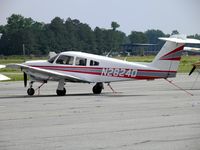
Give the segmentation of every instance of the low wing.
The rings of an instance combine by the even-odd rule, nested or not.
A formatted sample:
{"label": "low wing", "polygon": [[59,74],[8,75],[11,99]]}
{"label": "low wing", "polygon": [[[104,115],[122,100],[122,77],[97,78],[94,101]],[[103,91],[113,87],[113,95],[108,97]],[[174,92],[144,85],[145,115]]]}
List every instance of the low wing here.
{"label": "low wing", "polygon": [[64,79],[71,82],[89,82],[84,80],[83,80],[74,76],[69,75],[55,71],[51,70],[43,69],[36,67],[34,67],[22,64],[12,64],[8,65],[5,67],[17,69],[27,70],[33,73],[38,73],[42,75],[48,76],[49,78],[53,78],[57,80],[62,79]]}

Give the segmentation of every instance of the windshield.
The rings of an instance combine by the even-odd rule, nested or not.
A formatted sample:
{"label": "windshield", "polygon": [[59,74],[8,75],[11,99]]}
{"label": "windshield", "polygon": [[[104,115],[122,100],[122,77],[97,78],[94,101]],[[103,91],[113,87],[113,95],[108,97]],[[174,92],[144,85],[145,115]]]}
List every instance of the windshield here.
{"label": "windshield", "polygon": [[74,57],[73,56],[61,55],[60,55],[56,61],[57,64],[62,64],[69,65],[73,65]]}
{"label": "windshield", "polygon": [[55,55],[55,56],[49,59],[48,61],[49,63],[53,63],[55,59],[56,59],[58,55]]}

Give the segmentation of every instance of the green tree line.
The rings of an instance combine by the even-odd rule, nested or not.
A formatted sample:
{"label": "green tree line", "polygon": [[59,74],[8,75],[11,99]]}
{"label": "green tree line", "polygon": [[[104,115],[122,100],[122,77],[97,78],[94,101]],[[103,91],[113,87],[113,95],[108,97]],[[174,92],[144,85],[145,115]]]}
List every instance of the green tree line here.
{"label": "green tree line", "polygon": [[[103,54],[104,52],[115,51],[120,51],[120,44],[131,43],[148,43],[161,44],[157,37],[164,37],[169,35],[164,33],[160,30],[148,30],[144,32],[132,31],[130,35],[127,35],[123,32],[116,29],[121,26],[116,22],[111,22],[111,29],[106,29],[98,27],[92,29],[88,24],[80,22],[78,19],[73,19],[69,18],[64,20],[59,17],[52,19],[50,23],[44,23],[35,21],[31,18],[26,18],[20,15],[14,14],[7,18],[7,25],[0,25],[0,31],[1,35],[0,42],[0,55],[23,55],[23,45],[25,48],[25,52],[28,56],[29,54],[40,55],[46,55],[50,51],[60,52],[65,51],[80,51],[92,53],[97,54]],[[200,35],[196,34],[190,36],[200,39]],[[175,30],[171,33],[176,33],[179,31]]]}

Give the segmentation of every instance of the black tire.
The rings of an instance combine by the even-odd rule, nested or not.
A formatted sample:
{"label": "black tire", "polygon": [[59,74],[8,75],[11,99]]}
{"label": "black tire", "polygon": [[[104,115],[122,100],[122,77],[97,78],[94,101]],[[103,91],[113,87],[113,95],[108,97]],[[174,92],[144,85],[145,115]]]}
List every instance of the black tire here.
{"label": "black tire", "polygon": [[103,84],[102,83],[98,83],[92,88],[94,89],[92,89],[94,94],[101,94],[103,88]]}
{"label": "black tire", "polygon": [[62,90],[56,90],[57,95],[60,96],[64,96],[66,93],[66,89],[65,88]]}
{"label": "black tire", "polygon": [[35,91],[33,88],[28,88],[27,93],[30,97],[31,96],[34,95]]}

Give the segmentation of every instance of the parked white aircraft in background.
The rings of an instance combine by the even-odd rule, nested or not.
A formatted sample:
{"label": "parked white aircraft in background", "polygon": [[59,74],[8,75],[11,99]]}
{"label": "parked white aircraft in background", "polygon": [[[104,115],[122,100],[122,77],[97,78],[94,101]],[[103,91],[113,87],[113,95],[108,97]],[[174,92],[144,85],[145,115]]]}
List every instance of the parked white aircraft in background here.
{"label": "parked white aircraft in background", "polygon": [[[11,79],[1,74],[0,75],[0,81],[9,80]],[[3,68],[7,67],[4,65],[0,65],[0,69]]]}
{"label": "parked white aircraft in background", "polygon": [[143,63],[129,62],[112,58],[80,52],[70,51],[61,53],[51,58],[47,61],[42,60],[34,61],[28,61],[22,64],[14,64],[8,65],[5,67],[17,68],[21,69],[24,73],[24,83],[26,87],[27,81],[27,74],[30,78],[30,86],[27,91],[28,95],[34,95],[35,91],[33,88],[33,84],[35,81],[40,82],[43,84],[49,81],[58,81],[57,95],[61,96],[66,94],[66,90],[64,86],[66,82],[75,82],[92,83],[96,83],[93,89],[93,94],[101,94],[103,87],[103,83],[107,83],[119,81],[134,80],[150,80],[164,78],[171,78],[176,76],[177,71],[180,61],[182,52],[185,43],[191,43],[200,44],[200,41],[195,39],[188,39],[184,37],[176,35],[168,38],[158,38],[161,40],[167,41],[166,42],[157,55],[154,60],[150,63]]}
{"label": "parked white aircraft in background", "polygon": [[184,47],[184,51],[189,52],[199,52],[200,50],[200,48],[192,47]]}

